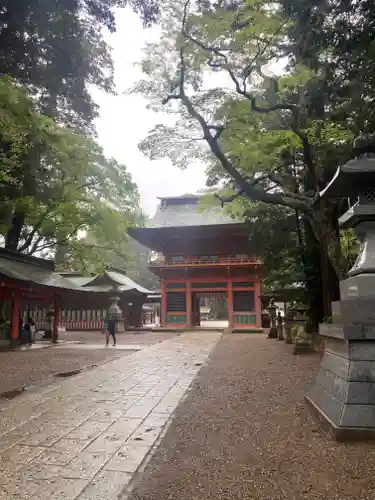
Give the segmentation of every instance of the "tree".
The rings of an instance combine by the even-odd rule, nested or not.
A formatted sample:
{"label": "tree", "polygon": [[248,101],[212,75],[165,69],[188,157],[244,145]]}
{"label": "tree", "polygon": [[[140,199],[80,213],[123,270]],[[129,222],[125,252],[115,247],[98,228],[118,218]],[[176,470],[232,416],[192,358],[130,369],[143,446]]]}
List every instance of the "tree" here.
{"label": "tree", "polygon": [[[337,219],[340,207],[335,203],[320,201],[319,192],[333,174],[337,166],[349,159],[352,139],[361,129],[362,124],[348,118],[347,101],[338,98],[331,86],[326,84],[326,74],[323,63],[307,66],[298,56],[298,44],[291,37],[291,27],[297,25],[291,11],[274,2],[259,0],[250,4],[246,2],[201,2],[199,11],[191,9],[189,1],[171,5],[164,20],[164,30],[161,42],[147,46],[143,68],[146,78],[133,90],[147,95],[155,109],[161,109],[162,105],[178,116],[175,127],[156,126],[140,147],[153,158],[167,154],[179,166],[197,158],[209,161],[210,185],[223,181],[237,189],[238,195],[254,201],[286,207],[298,211],[303,220],[304,231],[308,236],[314,266],[319,266],[319,277],[324,277],[321,290],[325,315],[329,315],[330,301],[338,297],[338,281],[342,276],[340,242]],[[267,76],[266,67],[283,57],[290,60],[279,78]],[[209,75],[216,75],[223,83],[209,88],[207,83]],[[328,49],[325,45],[315,56],[318,61]],[[316,241],[316,251],[312,251]]]}
{"label": "tree", "polygon": [[150,290],[160,290],[160,281],[148,268],[149,264],[150,250],[137,242],[136,240],[129,238],[126,244],[125,249],[127,257],[127,261],[125,262],[117,255],[113,261],[108,261],[113,263],[113,265],[117,265],[121,268],[125,269],[128,276],[134,281],[138,283],[142,286]]}
{"label": "tree", "polygon": [[[57,246],[56,262],[59,270],[78,271],[84,274],[101,274],[109,265],[122,270],[134,281],[149,290],[160,289],[159,279],[148,269],[150,250],[128,236],[127,231],[129,227],[129,218],[121,214],[124,223],[120,224],[122,237],[114,239],[111,235],[114,225],[109,223],[105,226],[109,234],[104,239],[96,230],[98,226],[94,225],[86,232],[85,236],[72,242],[62,243]],[[139,227],[145,223],[145,216],[137,209],[132,214],[131,225]]]}
{"label": "tree", "polygon": [[[90,96],[89,86],[94,85],[108,92],[114,92],[113,67],[110,50],[103,37],[105,31],[115,32],[115,9],[130,4],[141,16],[146,26],[155,21],[159,8],[158,0],[1,0],[0,5],[0,76],[10,76],[13,80],[13,86],[23,86],[35,105],[34,111],[39,111],[40,115],[33,114],[33,121],[23,124],[27,130],[27,151],[21,155],[23,164],[18,169],[17,191],[8,184],[2,184],[2,192],[7,200],[14,200],[13,204],[7,203],[7,209],[13,210],[8,216],[8,233],[5,239],[5,246],[12,249],[18,249],[24,236],[27,210],[33,208],[37,222],[44,214],[46,200],[42,200],[42,207],[25,205],[25,200],[39,200],[38,181],[33,180],[36,173],[42,172],[42,177],[52,170],[46,163],[45,151],[41,151],[49,140],[53,141],[47,116],[68,128],[93,136],[93,119],[98,115],[98,108]],[[108,170],[114,173],[118,166],[107,164]],[[31,112],[30,103],[26,103],[28,121]],[[19,201],[15,200],[14,194],[21,196]],[[32,122],[36,129],[30,129]],[[15,103],[18,108],[22,103]]]}
{"label": "tree", "polygon": [[155,21],[159,8],[156,0],[77,0],[1,0],[0,5],[0,44],[2,48],[0,59],[0,74],[7,75],[17,79],[34,91],[34,96],[42,111],[71,125],[88,128],[97,114],[97,107],[90,96],[89,85],[95,85],[107,91],[113,91],[113,70],[110,49],[105,42],[103,36],[105,30],[112,32],[116,31],[115,7],[124,7],[128,2],[142,17],[146,25]]}
{"label": "tree", "polygon": [[241,218],[246,221],[249,226],[249,247],[252,253],[260,257],[263,263],[262,288],[267,291],[274,289],[288,288],[298,282],[303,282],[307,281],[303,264],[304,241],[299,241],[298,224],[295,213],[290,209],[276,206],[250,202],[242,197],[234,201],[229,208],[230,212],[237,218]]}
{"label": "tree", "polygon": [[[50,118],[42,115],[36,110],[25,89],[11,79],[0,79],[0,152],[3,168],[0,178],[0,230],[5,240],[5,247],[31,254],[54,250],[57,244],[65,243],[78,251],[85,242],[79,235],[81,231],[93,231],[99,244],[111,249],[121,245],[126,237],[126,230],[132,222],[134,209],[138,201],[138,192],[125,166],[104,157],[102,150],[94,140],[58,124]],[[37,156],[38,162],[32,161]]]}

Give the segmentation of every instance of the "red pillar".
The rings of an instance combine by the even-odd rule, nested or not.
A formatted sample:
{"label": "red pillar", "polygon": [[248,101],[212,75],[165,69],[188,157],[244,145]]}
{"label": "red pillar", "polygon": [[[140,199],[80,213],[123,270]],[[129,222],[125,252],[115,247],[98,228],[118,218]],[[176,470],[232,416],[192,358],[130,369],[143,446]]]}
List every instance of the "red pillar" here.
{"label": "red pillar", "polygon": [[191,283],[189,279],[187,282],[186,280],[186,303],[187,321],[187,325],[188,327],[192,327],[192,300],[191,287]]}
{"label": "red pillar", "polygon": [[255,286],[255,291],[254,289],[255,297],[255,302],[256,322],[256,326],[257,328],[261,328],[261,301],[260,296],[261,292],[260,287],[260,280],[256,279],[254,284]]}
{"label": "red pillar", "polygon": [[167,303],[166,288],[166,284],[164,280],[162,280],[161,287],[161,326],[167,326]]}
{"label": "red pillar", "polygon": [[12,310],[11,333],[11,342],[16,341],[19,337],[19,328],[21,308],[21,295],[19,291],[15,290],[13,295]]}
{"label": "red pillar", "polygon": [[60,319],[60,309],[59,298],[56,294],[54,297],[54,320],[53,325],[52,340],[53,342],[57,342],[58,338],[58,330]]}
{"label": "red pillar", "polygon": [[229,328],[233,328],[233,298],[232,281],[230,278],[228,281],[228,318]]}

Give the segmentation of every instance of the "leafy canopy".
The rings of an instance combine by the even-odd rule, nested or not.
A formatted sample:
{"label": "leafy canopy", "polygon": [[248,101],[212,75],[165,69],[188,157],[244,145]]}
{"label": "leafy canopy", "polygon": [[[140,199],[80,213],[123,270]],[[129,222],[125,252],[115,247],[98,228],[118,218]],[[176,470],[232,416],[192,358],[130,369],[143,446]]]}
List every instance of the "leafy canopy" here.
{"label": "leafy canopy", "polygon": [[[138,201],[137,189],[125,167],[112,159],[106,159],[100,146],[92,139],[59,125],[50,118],[42,115],[36,110],[26,91],[17,83],[8,79],[0,79],[0,153],[4,167],[0,177],[0,233],[5,237],[12,226],[14,213],[23,213],[24,219],[18,250],[32,254],[37,252],[54,249],[57,243],[66,242],[74,246],[81,246],[85,240],[79,238],[80,231],[93,231],[99,244],[114,249],[126,239],[126,231],[134,218],[134,209]],[[39,161],[35,163],[28,161],[36,155]]]}

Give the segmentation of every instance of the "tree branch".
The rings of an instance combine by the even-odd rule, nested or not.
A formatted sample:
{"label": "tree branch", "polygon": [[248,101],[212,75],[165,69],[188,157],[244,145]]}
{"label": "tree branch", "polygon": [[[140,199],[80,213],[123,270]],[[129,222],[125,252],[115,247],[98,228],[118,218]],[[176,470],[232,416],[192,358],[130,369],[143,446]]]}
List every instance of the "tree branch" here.
{"label": "tree branch", "polygon": [[[212,153],[220,163],[223,168],[235,182],[239,189],[240,193],[255,201],[260,201],[266,203],[277,204],[305,211],[309,209],[309,203],[307,199],[303,200],[280,193],[270,193],[263,190],[248,182],[246,178],[237,170],[222,150],[218,140],[220,136],[216,126],[209,125],[204,118],[195,107],[185,92],[185,85],[186,67],[184,55],[184,47],[183,43],[179,51],[180,59],[179,71],[178,93],[172,93],[162,102],[166,103],[173,99],[180,100],[187,110],[190,116],[196,120],[202,129],[203,135]],[[204,44],[190,35],[186,28],[188,8],[191,1],[187,0],[184,6],[184,10],[182,22],[182,32],[185,37],[202,48],[212,53],[226,61],[226,56],[218,49],[214,47],[208,47]],[[236,87],[237,92],[247,98],[259,112],[268,112],[273,109],[255,107],[255,98],[250,94],[241,88],[240,84],[233,71],[227,66],[226,69]],[[294,105],[279,104],[274,106],[274,109],[294,109]],[[215,131],[214,135],[211,130]]]}
{"label": "tree branch", "polygon": [[[200,125],[202,129],[204,138],[208,144],[212,153],[219,161],[223,168],[235,181],[240,190],[248,197],[253,200],[267,203],[278,204],[304,210],[308,210],[308,203],[277,193],[268,193],[263,190],[259,189],[248,182],[229,160],[222,150],[217,139],[211,132],[209,126],[203,117],[196,109],[184,91],[184,83],[181,78],[180,90],[181,100],[188,112]],[[184,66],[184,60],[182,57],[180,65]],[[181,74],[185,74],[185,69]]]}
{"label": "tree branch", "polygon": [[239,197],[243,196],[244,192],[243,190],[240,190],[234,194],[230,196],[224,197],[223,198],[221,197],[216,193],[215,192],[214,197],[218,199],[220,201],[221,205],[222,209],[223,208],[225,203],[229,203],[232,202]]}
{"label": "tree branch", "polygon": [[50,205],[52,206],[48,207],[44,213],[39,219],[34,226],[32,230],[29,234],[25,240],[25,242],[19,249],[20,253],[26,250],[30,245],[31,244],[33,239],[36,234],[40,229],[43,223],[46,219],[48,215],[52,212],[55,207],[55,205]]}
{"label": "tree branch", "polygon": [[64,238],[60,239],[55,238],[57,239],[56,240],[50,243],[43,244],[42,246],[38,247],[39,243],[44,240],[43,236],[39,236],[32,246],[27,252],[28,255],[33,255],[35,252],[44,250],[46,249],[55,247],[56,245],[68,242],[73,236],[77,234],[78,231],[84,227],[84,224],[81,223],[76,226],[73,231],[69,232],[71,233]]}

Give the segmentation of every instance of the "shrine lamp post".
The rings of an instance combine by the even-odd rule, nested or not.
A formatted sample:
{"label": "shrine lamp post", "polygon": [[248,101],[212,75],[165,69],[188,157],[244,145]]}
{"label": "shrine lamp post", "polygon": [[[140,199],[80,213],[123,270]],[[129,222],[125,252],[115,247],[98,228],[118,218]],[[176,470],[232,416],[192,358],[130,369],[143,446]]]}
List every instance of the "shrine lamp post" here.
{"label": "shrine lamp post", "polygon": [[353,228],[360,243],[359,253],[354,265],[348,273],[348,278],[340,282],[340,303],[334,303],[337,313],[332,324],[320,324],[320,333],[326,340],[325,351],[315,383],[306,396],[307,401],[311,404],[318,414],[329,426],[335,437],[340,440],[375,438],[375,153],[375,144],[374,137],[361,137],[355,141],[356,158],[339,167],[330,183],[320,194],[322,199],[352,198],[358,197],[358,202],[345,213],[339,220],[340,227],[346,229]]}

